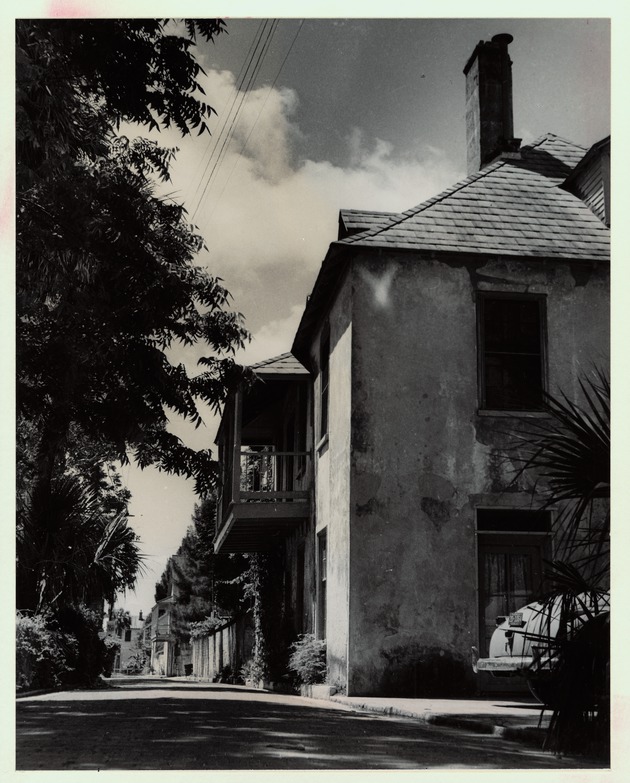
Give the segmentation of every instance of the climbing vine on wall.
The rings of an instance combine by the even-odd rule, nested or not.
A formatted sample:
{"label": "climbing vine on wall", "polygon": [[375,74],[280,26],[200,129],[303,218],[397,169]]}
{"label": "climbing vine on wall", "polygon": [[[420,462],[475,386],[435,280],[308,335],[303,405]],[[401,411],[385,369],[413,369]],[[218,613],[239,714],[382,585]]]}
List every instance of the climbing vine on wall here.
{"label": "climbing vine on wall", "polygon": [[244,594],[251,602],[251,610],[253,618],[254,644],[252,662],[257,671],[263,672],[263,678],[277,680],[286,673],[288,647],[282,591],[283,587],[282,580],[283,570],[281,553],[257,553],[249,556],[249,567],[243,575]]}

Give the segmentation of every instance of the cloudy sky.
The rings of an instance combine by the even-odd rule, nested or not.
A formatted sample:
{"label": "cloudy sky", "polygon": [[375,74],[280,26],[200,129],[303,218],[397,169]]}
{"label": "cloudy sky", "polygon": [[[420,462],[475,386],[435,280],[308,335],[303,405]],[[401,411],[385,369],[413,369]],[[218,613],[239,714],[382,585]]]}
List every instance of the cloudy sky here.
{"label": "cloudy sky", "polygon": [[[250,363],[287,351],[329,243],[335,239],[340,207],[395,211],[410,208],[466,176],[463,67],[478,41],[504,31],[512,34],[515,135],[527,143],[548,130],[587,147],[610,133],[610,27],[605,19],[364,19],[228,18],[228,33],[197,51],[207,75],[201,79],[209,103],[218,111],[212,122],[212,136],[182,139],[172,132],[159,134],[160,144],[180,147],[167,192],[184,203],[209,247],[198,260],[223,279],[233,296],[233,307],[243,313],[254,340],[240,359]],[[131,518],[147,556],[147,574],[122,602],[133,613],[151,608],[154,588],[169,555],[175,552],[189,523],[195,500],[191,482],[129,465],[121,473],[132,493]],[[112,4],[50,2],[44,14],[112,16]],[[213,446],[216,423],[208,414],[206,427],[195,430],[175,420],[170,427],[190,445],[199,448]],[[196,360],[204,351],[186,350],[172,356],[197,373]]]}

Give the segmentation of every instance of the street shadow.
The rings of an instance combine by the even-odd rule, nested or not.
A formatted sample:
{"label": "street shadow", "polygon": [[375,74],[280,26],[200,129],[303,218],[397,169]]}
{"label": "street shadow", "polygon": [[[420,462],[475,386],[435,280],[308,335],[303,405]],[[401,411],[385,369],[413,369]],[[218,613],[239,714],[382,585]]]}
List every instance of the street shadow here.
{"label": "street shadow", "polygon": [[475,768],[500,769],[527,768],[564,768],[563,762],[550,755],[520,747],[495,737],[428,726],[414,720],[352,713],[321,706],[276,703],[272,700],[234,699],[224,690],[225,697],[142,698],[85,700],[49,701],[20,701],[17,706],[17,770],[208,769],[370,769]]}

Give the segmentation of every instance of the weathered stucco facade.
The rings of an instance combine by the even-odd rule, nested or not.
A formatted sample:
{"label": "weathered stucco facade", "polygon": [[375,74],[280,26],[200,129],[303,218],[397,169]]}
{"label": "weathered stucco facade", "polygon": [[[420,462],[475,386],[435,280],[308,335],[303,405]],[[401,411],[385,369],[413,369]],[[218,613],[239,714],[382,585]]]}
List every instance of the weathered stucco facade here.
{"label": "weathered stucco facade", "polygon": [[487,291],[544,296],[548,338],[546,362],[548,389],[575,394],[577,379],[596,357],[606,360],[608,345],[608,282],[606,269],[580,270],[565,262],[526,263],[505,259],[458,259],[458,263],[391,253],[375,258],[361,255],[352,262],[352,409],[349,547],[331,556],[350,561],[349,692],[431,690],[435,676],[460,687],[473,686],[469,649],[478,643],[477,507],[529,508],[537,503],[528,486],[513,486],[516,467],[509,458],[510,430],[533,413],[518,415],[479,410],[477,359],[477,293]]}

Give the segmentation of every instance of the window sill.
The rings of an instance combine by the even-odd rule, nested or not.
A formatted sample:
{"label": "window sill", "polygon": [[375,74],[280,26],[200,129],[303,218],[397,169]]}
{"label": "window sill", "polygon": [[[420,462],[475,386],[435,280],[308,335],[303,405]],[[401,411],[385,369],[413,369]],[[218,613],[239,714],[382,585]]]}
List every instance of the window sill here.
{"label": "window sill", "polygon": [[550,418],[550,414],[546,411],[534,410],[529,411],[517,410],[502,410],[480,409],[477,411],[477,415],[482,417],[527,418]]}
{"label": "window sill", "polygon": [[316,451],[319,457],[327,448],[329,440],[329,436],[327,432],[322,437],[316,446]]}

